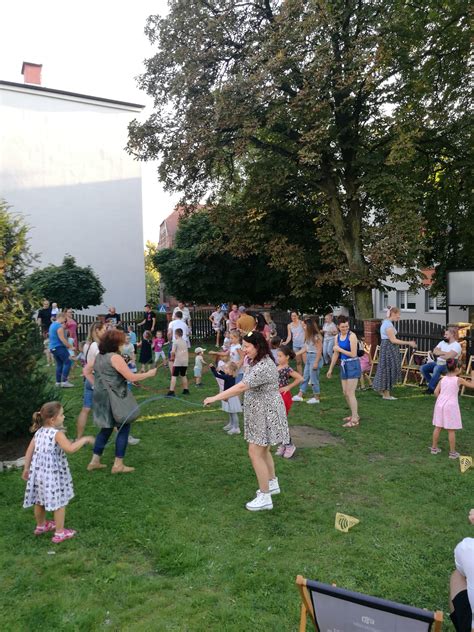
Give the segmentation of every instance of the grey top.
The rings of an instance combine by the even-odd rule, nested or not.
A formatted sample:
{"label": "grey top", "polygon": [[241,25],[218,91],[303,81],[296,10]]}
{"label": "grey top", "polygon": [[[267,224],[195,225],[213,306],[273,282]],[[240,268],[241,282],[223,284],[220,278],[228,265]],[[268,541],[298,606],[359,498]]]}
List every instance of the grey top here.
{"label": "grey top", "polygon": [[111,408],[109,392],[104,383],[121,398],[125,398],[127,394],[127,382],[123,376],[112,366],[111,361],[112,356],[119,354],[111,353],[101,354],[96,356],[94,366],[94,386],[93,409],[93,416],[94,424],[101,428],[110,428],[116,425]]}

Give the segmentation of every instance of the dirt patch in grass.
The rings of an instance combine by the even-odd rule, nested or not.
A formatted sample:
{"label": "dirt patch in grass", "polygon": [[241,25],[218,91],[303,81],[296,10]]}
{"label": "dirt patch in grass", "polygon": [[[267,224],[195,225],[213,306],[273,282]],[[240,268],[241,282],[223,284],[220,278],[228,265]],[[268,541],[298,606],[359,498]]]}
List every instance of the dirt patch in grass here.
{"label": "dirt patch in grass", "polygon": [[317,448],[329,445],[335,445],[342,444],[344,440],[327,431],[309,426],[301,425],[296,426],[291,426],[290,431],[292,440],[295,445],[300,448]]}

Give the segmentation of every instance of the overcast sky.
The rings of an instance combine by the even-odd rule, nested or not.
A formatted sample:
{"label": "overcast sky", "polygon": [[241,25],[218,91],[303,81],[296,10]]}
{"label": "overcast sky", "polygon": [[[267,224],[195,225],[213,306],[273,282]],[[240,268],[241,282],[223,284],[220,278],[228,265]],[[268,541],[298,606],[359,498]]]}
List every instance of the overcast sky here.
{"label": "overcast sky", "polygon": [[[145,115],[151,111],[151,104],[144,93],[137,88],[135,77],[143,71],[143,60],[153,54],[153,50],[143,32],[147,17],[152,14],[164,15],[167,11],[167,0],[84,0],[75,4],[62,0],[17,0],[13,2],[0,2],[0,22],[2,29],[0,40],[0,79],[23,83],[21,68],[23,61],[43,64],[42,86],[137,103],[146,105]],[[172,197],[164,192],[156,177],[156,164],[143,164],[143,204],[144,238],[158,242],[158,225],[172,210],[179,196]]]}

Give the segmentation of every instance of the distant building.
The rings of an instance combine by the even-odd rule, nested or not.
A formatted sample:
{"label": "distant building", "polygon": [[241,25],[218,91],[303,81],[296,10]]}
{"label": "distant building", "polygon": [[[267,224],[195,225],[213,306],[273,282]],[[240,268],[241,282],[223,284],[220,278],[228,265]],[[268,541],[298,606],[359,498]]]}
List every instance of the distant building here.
{"label": "distant building", "polygon": [[119,311],[142,309],[145,302],[145,290],[141,172],[140,164],[125,152],[128,122],[142,111],[141,105],[47,88],[41,85],[41,65],[24,62],[22,71],[25,84],[0,80],[0,166],[1,194],[14,211],[22,215],[31,228],[30,235],[32,251],[40,255],[40,266],[61,263],[66,252],[75,257],[78,265],[90,265],[100,278],[105,288],[104,305],[93,308],[95,313],[109,305],[115,305]]}
{"label": "distant building", "polygon": [[162,222],[159,229],[159,240],[158,247],[159,249],[172,248],[175,242],[175,236],[177,231],[179,220],[184,212],[184,207],[177,206]]}
{"label": "distant building", "polygon": [[[446,297],[442,294],[435,294],[432,290],[432,277],[434,273],[434,269],[426,269],[422,270],[424,276],[422,289],[415,291],[410,290],[408,284],[404,282],[387,282],[393,289],[385,291],[373,290],[373,297],[374,317],[383,319],[388,306],[396,306],[400,308],[402,319],[424,320],[440,324],[446,324]],[[456,307],[450,307],[450,322],[469,322],[469,312]]]}

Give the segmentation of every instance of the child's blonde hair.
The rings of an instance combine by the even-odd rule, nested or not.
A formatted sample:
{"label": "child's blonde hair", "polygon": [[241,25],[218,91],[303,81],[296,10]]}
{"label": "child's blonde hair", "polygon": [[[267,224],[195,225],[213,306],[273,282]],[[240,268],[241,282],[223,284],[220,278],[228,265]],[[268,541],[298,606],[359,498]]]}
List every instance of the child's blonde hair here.
{"label": "child's blonde hair", "polygon": [[231,374],[234,378],[238,371],[238,367],[236,363],[234,362],[228,362],[225,366],[225,367],[230,374]]}
{"label": "child's blonde hair", "polygon": [[229,332],[229,334],[231,338],[234,338],[238,340],[238,344],[241,344],[242,342],[242,338],[238,330],[234,330]]}
{"label": "child's blonde hair", "polygon": [[32,424],[30,428],[30,432],[36,432],[40,428],[48,421],[55,418],[61,412],[62,406],[61,402],[55,401],[51,402],[48,402],[43,405],[40,410],[33,413],[32,420]]}

